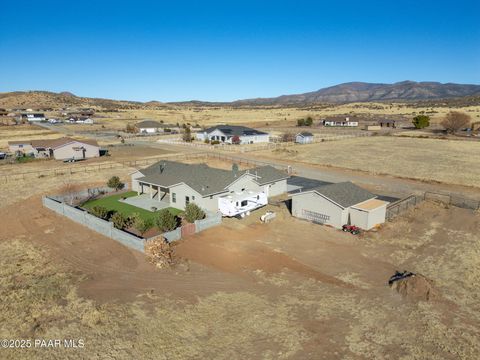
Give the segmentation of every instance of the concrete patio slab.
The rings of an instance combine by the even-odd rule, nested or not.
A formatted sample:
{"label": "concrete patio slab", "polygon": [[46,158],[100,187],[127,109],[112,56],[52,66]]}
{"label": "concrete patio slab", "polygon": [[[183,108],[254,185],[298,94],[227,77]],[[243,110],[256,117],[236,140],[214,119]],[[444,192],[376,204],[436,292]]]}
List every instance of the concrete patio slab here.
{"label": "concrete patio slab", "polygon": [[124,200],[118,200],[120,201],[136,207],[141,208],[148,211],[152,211],[152,207],[154,207],[158,210],[170,207],[170,204],[166,202],[155,200],[157,199],[151,199],[149,194],[143,194],[138,196],[130,197]]}

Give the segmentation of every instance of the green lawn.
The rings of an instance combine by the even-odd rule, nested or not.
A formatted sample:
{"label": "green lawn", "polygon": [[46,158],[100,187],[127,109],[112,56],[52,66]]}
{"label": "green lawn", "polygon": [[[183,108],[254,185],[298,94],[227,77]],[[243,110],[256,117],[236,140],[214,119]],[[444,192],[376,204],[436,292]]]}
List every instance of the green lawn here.
{"label": "green lawn", "polygon": [[[140,217],[146,220],[150,218],[154,220],[157,216],[158,211],[156,212],[152,212],[121,202],[118,200],[124,197],[130,197],[137,196],[137,193],[133,191],[113,195],[98,199],[88,201],[81,206],[89,210],[95,206],[102,206],[106,208],[111,211],[116,211],[128,216],[134,213],[138,213]],[[170,207],[168,209],[172,214],[177,215],[181,213],[182,211],[178,209]]]}

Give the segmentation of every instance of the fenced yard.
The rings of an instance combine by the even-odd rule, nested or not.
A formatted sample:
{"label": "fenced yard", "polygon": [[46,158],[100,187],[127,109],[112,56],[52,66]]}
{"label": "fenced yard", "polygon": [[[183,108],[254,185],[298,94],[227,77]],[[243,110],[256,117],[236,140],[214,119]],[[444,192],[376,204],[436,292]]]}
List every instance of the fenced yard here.
{"label": "fenced yard", "polygon": [[444,204],[472,210],[480,210],[480,201],[461,197],[446,193],[424,192],[423,194],[417,195],[411,195],[407,197],[390,204],[387,206],[386,219],[391,220],[396,216],[414,207],[422,201],[432,201]]}

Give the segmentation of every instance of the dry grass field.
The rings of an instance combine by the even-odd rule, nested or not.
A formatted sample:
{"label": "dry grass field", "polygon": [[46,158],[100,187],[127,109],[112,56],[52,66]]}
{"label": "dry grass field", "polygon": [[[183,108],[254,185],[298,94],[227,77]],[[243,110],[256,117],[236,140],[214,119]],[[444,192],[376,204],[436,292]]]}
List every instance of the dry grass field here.
{"label": "dry grass field", "polygon": [[275,150],[267,150],[259,152],[260,156],[286,159],[303,162],[365,171],[375,174],[386,174],[400,177],[471,186],[480,186],[480,169],[477,162],[480,157],[480,142],[476,141],[443,140],[435,139],[409,138],[389,136],[372,136],[298,146]]}
{"label": "dry grass field", "polygon": [[171,105],[153,110],[121,110],[117,112],[96,113],[104,118],[98,118],[99,125],[94,125],[94,128],[100,129],[102,125],[109,128],[118,129],[124,129],[128,123],[133,124],[144,119],[162,120],[166,123],[185,123],[198,124],[202,126],[209,126],[221,123],[240,124],[261,127],[278,125],[282,126],[295,124],[297,119],[310,116],[318,120],[327,116],[345,115],[362,119],[367,119],[377,116],[393,116],[401,118],[410,119],[422,112],[432,117],[432,124],[438,123],[446,113],[452,110],[463,111],[470,115],[474,121],[480,121],[480,106],[450,107],[420,107],[409,104],[395,103],[391,104],[373,103],[352,103],[339,105],[326,105],[307,107],[290,107],[286,108],[276,107],[248,107],[242,108],[225,106],[221,107],[205,106],[177,106]]}

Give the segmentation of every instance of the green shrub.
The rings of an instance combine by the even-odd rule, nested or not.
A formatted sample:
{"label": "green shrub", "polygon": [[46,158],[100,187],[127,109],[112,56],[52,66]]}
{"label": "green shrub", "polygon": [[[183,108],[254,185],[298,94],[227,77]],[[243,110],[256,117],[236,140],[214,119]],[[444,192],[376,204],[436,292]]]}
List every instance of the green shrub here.
{"label": "green shrub", "polygon": [[152,226],[153,228],[153,220],[151,219],[144,219],[137,213],[135,213],[131,215],[130,220],[132,224],[132,226],[143,236]]}
{"label": "green shrub", "polygon": [[121,213],[120,212],[116,212],[111,218],[112,224],[113,222],[114,227],[121,230],[126,228],[129,227],[129,218]]}
{"label": "green shrub", "polygon": [[171,231],[175,229],[177,226],[178,221],[176,216],[171,213],[168,209],[163,209],[158,212],[158,216],[156,219],[156,224],[160,231],[165,232]]}
{"label": "green shrub", "polygon": [[93,206],[90,211],[92,214],[93,215],[97,217],[105,220],[108,219],[109,215],[109,212],[107,208],[103,206]]}
{"label": "green shrub", "polygon": [[185,212],[184,214],[185,218],[188,222],[193,223],[194,221],[203,219],[205,217],[205,213],[199,206],[194,203],[189,203],[185,208]]}

